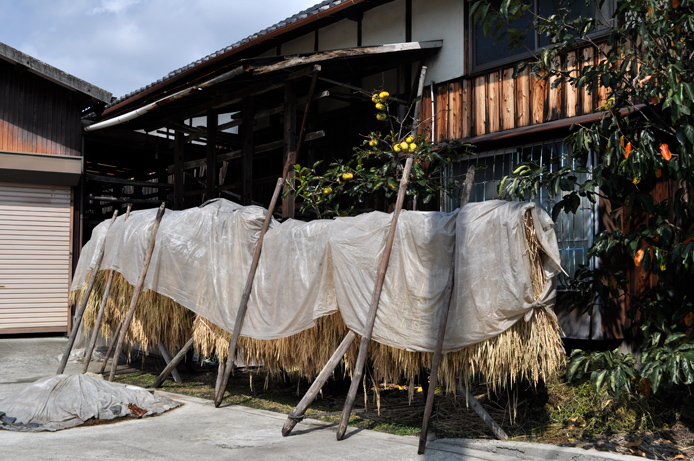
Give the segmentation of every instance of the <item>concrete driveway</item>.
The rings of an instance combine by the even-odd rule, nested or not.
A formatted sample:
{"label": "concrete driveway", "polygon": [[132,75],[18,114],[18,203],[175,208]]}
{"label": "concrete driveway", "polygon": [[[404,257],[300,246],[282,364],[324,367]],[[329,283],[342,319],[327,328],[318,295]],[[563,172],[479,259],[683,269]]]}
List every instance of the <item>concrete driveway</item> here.
{"label": "concrete driveway", "polygon": [[[353,428],[349,428],[345,439],[339,442],[335,439],[336,425],[307,419],[298,425],[289,437],[282,437],[281,430],[285,415],[238,406],[226,406],[215,409],[211,401],[164,392],[156,392],[185,404],[158,417],[125,420],[117,423],[76,428],[55,432],[25,433],[0,430],[0,460],[75,460],[88,459],[111,460],[171,460],[199,458],[205,459],[286,460],[424,460],[509,460],[513,459],[622,460],[634,458],[594,451],[528,443],[442,439],[429,441],[424,456],[417,455],[418,439]],[[0,338],[0,399],[38,379],[55,375],[59,357],[68,341],[64,338]],[[69,362],[66,374],[78,373],[81,365]]]}

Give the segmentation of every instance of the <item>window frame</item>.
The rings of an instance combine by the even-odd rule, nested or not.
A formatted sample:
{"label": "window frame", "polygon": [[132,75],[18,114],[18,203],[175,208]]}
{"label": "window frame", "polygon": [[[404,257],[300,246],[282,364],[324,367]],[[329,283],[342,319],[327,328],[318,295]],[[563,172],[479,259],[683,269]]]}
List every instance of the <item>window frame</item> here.
{"label": "window frame", "polygon": [[[479,172],[473,185],[472,195],[478,193],[475,188],[483,184],[498,182],[495,176],[502,176],[510,173],[520,161],[528,160],[524,156],[536,154],[532,149],[539,149],[540,162],[544,162],[544,148],[554,149],[556,147],[561,147],[562,162],[571,160],[570,148],[564,142],[563,138],[548,137],[540,141],[529,143],[510,145],[482,151],[478,154],[462,160],[454,166],[449,166],[444,175],[444,185],[448,185],[452,181],[458,181],[458,187],[462,186],[462,176],[470,164],[480,165],[480,161],[491,157],[508,156],[511,162],[502,161],[502,169],[499,175],[493,169],[491,181],[486,178],[480,180]],[[572,260],[566,270],[573,273],[581,264],[593,269],[599,265],[599,261],[595,256],[587,257],[587,251],[593,243],[595,235],[598,233],[599,219],[598,203],[592,204],[584,197],[580,208],[585,211],[589,211],[589,220],[584,224],[579,222],[578,227],[583,234],[577,240],[576,229],[568,222],[567,235],[563,237],[559,232],[564,224],[560,217],[555,224],[555,230],[563,261],[565,252]],[[551,205],[556,202],[542,195],[547,193],[544,189],[531,201],[551,214]],[[453,197],[442,197],[442,211],[451,212],[459,203]],[[558,282],[558,289],[562,291],[571,291],[572,289],[566,276],[560,275]],[[473,195],[469,198],[471,202],[500,199],[496,195],[479,200]],[[582,263],[576,260],[577,251],[583,251],[583,259]],[[584,240],[586,244],[578,248],[570,243]],[[589,168],[594,164],[591,156]],[[560,216],[567,215],[562,211]],[[553,162],[551,168],[555,165],[560,166]],[[456,175],[454,168],[459,171]],[[509,172],[505,171],[508,165]],[[574,221],[573,226],[578,226]],[[456,190],[456,194],[461,191]]]}
{"label": "window frame", "polygon": [[[511,64],[525,60],[537,54],[543,49],[552,47],[557,45],[552,45],[540,46],[540,35],[533,29],[534,46],[533,50],[515,54],[483,64],[477,64],[477,28],[478,24],[474,22],[474,17],[469,14],[467,24],[468,28],[469,54],[468,52],[469,68],[470,74],[476,74],[507,66]],[[599,40],[609,34],[609,26],[587,35],[593,40]],[[604,8],[607,8],[606,16],[612,16],[616,10],[616,0],[606,0]],[[536,14],[539,10],[541,0],[533,0],[533,9]],[[506,46],[509,53],[508,47],[503,43],[498,43],[494,46]]]}

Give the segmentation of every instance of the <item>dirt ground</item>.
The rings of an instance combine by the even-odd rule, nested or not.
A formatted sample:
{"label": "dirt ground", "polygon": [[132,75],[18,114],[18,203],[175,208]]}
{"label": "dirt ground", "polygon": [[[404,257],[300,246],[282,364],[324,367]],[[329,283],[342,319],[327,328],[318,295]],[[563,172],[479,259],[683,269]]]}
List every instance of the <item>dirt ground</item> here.
{"label": "dirt ground", "polygon": [[[548,386],[538,389],[529,389],[512,394],[491,395],[483,384],[475,383],[469,389],[485,409],[513,440],[586,448],[654,459],[694,459],[694,427],[681,420],[676,399],[630,403],[605,401],[600,415],[590,408],[580,408],[581,396],[565,395],[571,391],[566,385]],[[380,385],[377,393],[371,385],[365,400],[363,389],[358,395],[350,425],[401,435],[419,435],[424,409],[425,394],[418,382],[410,385],[396,384]],[[300,380],[290,374],[272,377],[259,370],[236,370],[227,388],[224,402],[268,410],[286,414],[294,408],[311,384],[305,380]],[[430,424],[430,432],[441,438],[492,439],[494,435],[460,395],[444,394],[437,389],[434,412]],[[162,385],[162,390],[209,399],[213,398],[217,367],[214,363],[189,364],[179,366],[183,383],[177,384],[170,378]],[[349,378],[329,380],[306,414],[312,418],[335,422],[339,419],[349,385]],[[132,361],[131,367],[120,370],[116,380],[146,387],[152,384],[165,364],[160,358],[139,358]],[[516,400],[515,416],[508,402]]]}

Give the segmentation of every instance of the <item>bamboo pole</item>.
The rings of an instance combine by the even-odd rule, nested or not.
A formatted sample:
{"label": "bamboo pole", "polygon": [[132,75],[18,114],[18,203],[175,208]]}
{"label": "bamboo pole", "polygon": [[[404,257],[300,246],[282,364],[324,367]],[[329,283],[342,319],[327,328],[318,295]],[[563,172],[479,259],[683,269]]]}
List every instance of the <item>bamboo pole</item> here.
{"label": "bamboo pole", "polygon": [[[422,429],[419,440],[418,454],[423,454],[426,446],[427,436],[431,414],[432,414],[436,387],[438,376],[438,370],[440,365],[445,334],[454,284],[455,262],[456,256],[455,241],[452,261],[448,279],[444,294],[443,310],[439,326],[437,341],[432,359],[430,375],[430,380],[427,394],[423,418]],[[475,166],[470,166],[467,172],[464,186],[460,201],[460,210],[469,202],[470,194],[475,173]]]}
{"label": "bamboo pole", "polygon": [[109,377],[109,382],[112,382],[115,376],[119,357],[122,350],[126,335],[136,307],[138,299],[144,283],[152,256],[155,244],[156,236],[159,226],[165,211],[165,203],[162,203],[157,213],[151,233],[141,272],[134,290],[130,305],[123,322],[116,347]]}
{"label": "bamboo pole", "polygon": [[186,355],[193,345],[194,339],[192,336],[191,338],[177,354],[169,362],[152,386],[149,388],[158,388],[165,381],[168,376],[175,368]]}
{"label": "bamboo pole", "polygon": [[[104,254],[104,243],[103,241],[98,251],[97,260],[91,274],[87,288],[82,298],[80,307],[77,314],[66,348],[57,371],[57,374],[62,374],[64,371],[81,324],[84,312],[97,277]],[[109,229],[118,216],[118,210],[115,210],[113,216],[109,225]]]}
{"label": "bamboo pole", "polygon": [[356,333],[350,330],[310,387],[295,409],[290,412],[283,426],[282,431],[282,436],[288,436],[299,421],[303,420],[305,411],[315,399],[318,393],[334,370],[340,362],[347,351],[357,337]]}
{"label": "bamboo pole", "polygon": [[107,364],[109,357],[117,341],[123,322],[121,321],[118,325],[113,335],[108,347],[105,358],[100,369],[99,374],[103,374],[105,372],[105,368]]}
{"label": "bamboo pole", "polygon": [[[115,272],[113,270],[109,270],[108,278],[95,323],[94,327],[93,327],[83,366],[81,373],[83,374],[87,372],[96,343],[105,308],[110,294],[110,291],[114,277]],[[128,204],[124,219],[124,223],[128,219],[133,204]]]}
{"label": "bamboo pole", "polygon": [[367,356],[368,347],[371,339],[380,297],[392,248],[398,219],[403,203],[413,160],[413,156],[408,156],[400,184],[397,200],[393,214],[391,224],[384,251],[377,273],[376,283],[373,291],[368,313],[367,322],[360,342],[359,353],[353,374],[352,380],[337,431],[337,440],[341,440],[344,436],[362,375]]}
{"label": "bamboo pole", "polygon": [[[263,240],[270,223],[274,209],[279,197],[284,184],[284,178],[278,178],[276,185],[255,249],[253,258],[239,306],[229,347],[229,351],[221,383],[218,375],[218,385],[215,390],[215,408],[220,406],[233,366],[236,355],[236,348],[243,324],[253,282],[262,249]],[[220,362],[220,372],[221,370],[221,360]]]}

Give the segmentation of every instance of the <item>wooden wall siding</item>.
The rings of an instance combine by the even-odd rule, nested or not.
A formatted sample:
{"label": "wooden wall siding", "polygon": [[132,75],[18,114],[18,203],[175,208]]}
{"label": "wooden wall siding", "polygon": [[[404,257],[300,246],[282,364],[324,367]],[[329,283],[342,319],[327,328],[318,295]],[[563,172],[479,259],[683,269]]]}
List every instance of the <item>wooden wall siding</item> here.
{"label": "wooden wall siding", "polygon": [[[562,84],[553,89],[550,81],[534,77],[526,68],[513,79],[514,67],[507,67],[473,77],[463,77],[459,79],[435,85],[435,141],[442,141],[448,139],[462,139],[578,116],[590,114],[606,101],[606,93],[604,87],[597,90],[584,89],[578,90],[569,84]],[[570,54],[561,65],[562,69],[572,71],[572,75],[578,75],[580,66],[596,65],[595,60],[601,55],[590,47]],[[425,91],[423,99],[423,121],[430,117],[431,97],[430,91]]]}
{"label": "wooden wall siding", "polygon": [[72,92],[4,62],[0,62],[0,150],[8,151],[76,156],[81,155],[81,133],[80,110],[73,101]]}

